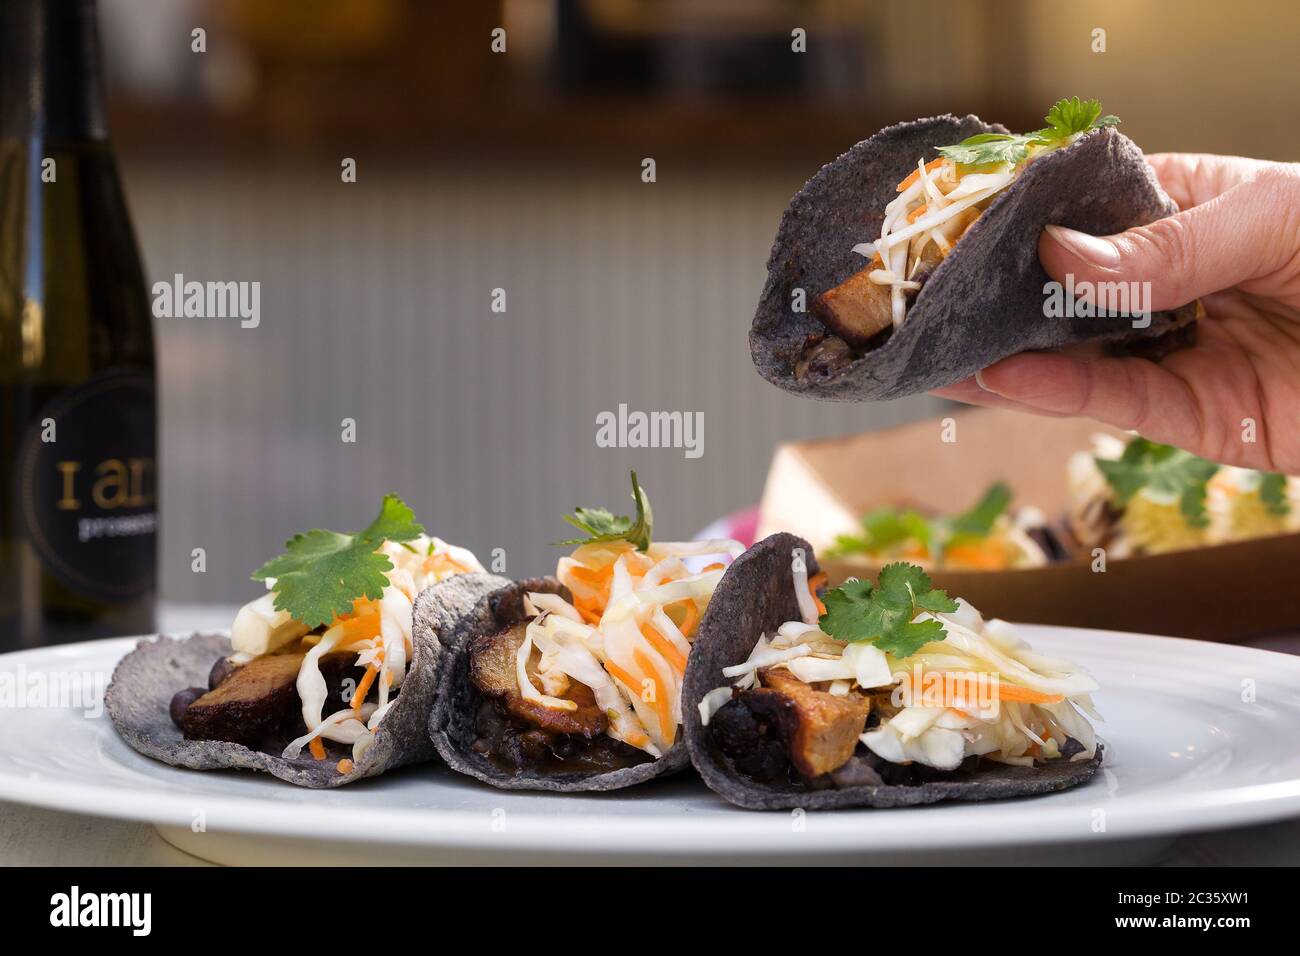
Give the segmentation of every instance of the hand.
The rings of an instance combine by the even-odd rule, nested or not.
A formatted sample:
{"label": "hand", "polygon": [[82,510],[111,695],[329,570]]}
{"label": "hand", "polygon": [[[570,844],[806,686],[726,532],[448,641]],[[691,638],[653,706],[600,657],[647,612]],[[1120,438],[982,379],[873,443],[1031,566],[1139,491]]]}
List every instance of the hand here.
{"label": "hand", "polygon": [[[1164,154],[1147,157],[1161,183],[1183,212],[1113,236],[1097,237],[1050,225],[1040,238],[1038,253],[1045,270],[1059,282],[1072,273],[1076,282],[1150,281],[1152,312],[1169,309],[1200,298],[1208,316],[1198,323],[1196,344],[1155,363],[1145,359],[1096,357],[1095,348],[1015,355],[994,364],[972,378],[933,393],[954,400],[1049,415],[1090,417],[1223,463],[1300,475],[1300,165],[1209,155]],[[1247,441],[1246,418],[1255,422],[1254,443]]]}

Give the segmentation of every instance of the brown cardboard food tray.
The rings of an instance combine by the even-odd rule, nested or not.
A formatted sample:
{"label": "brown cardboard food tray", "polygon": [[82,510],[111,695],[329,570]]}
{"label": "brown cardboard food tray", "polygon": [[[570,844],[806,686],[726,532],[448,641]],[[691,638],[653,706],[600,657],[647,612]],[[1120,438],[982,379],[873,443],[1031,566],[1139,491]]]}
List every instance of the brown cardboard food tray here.
{"label": "brown cardboard food tray", "polygon": [[[820,553],[840,533],[854,532],[861,514],[881,505],[914,505],[949,513],[969,507],[992,481],[1007,480],[1015,494],[1014,505],[1038,507],[1052,522],[1060,519],[1066,502],[1066,462],[1072,453],[1090,448],[1093,433],[1123,434],[1087,420],[1038,417],[1000,410],[973,409],[896,428],[833,439],[787,444],[778,448],[771,465],[760,510],[758,535],[787,531],[807,538],[819,551],[819,561],[834,585],[849,577],[875,576],[879,566],[863,558],[828,559]],[[987,616],[1019,621],[1142,632],[1230,642],[1269,633],[1300,628],[1300,532],[1144,557],[1107,560],[1105,573],[1094,572],[1090,555],[1047,567],[1004,571],[931,571],[936,585],[970,601]]]}

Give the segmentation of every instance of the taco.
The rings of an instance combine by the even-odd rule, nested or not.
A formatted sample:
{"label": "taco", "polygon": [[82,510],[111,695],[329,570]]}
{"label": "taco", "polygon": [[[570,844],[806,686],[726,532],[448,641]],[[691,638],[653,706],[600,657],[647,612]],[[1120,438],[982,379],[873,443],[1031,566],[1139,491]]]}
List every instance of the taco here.
{"label": "taco", "polygon": [[1005,621],[985,620],[967,602],[949,599],[918,566],[898,562],[882,569],[877,584],[856,579],[818,595],[817,562],[807,541],[778,533],[756,544],[733,563],[714,595],[689,662],[683,693],[685,735],[691,760],[707,785],[732,803],[750,809],[914,806],[948,800],[977,800],[1021,796],[1065,789],[1086,782],[1100,765],[1103,750],[1085,714],[1097,717],[1088,696],[1098,684],[1075,665],[1035,654]]}
{"label": "taco", "polygon": [[699,622],[729,561],[744,550],[736,541],[653,542],[651,506],[632,473],[635,517],[616,516],[602,509],[579,509],[567,519],[585,534],[560,544],[578,546],[558,562],[555,577],[519,582],[485,597],[448,638],[452,656],[442,674],[428,730],[441,757],[454,769],[501,788],[561,791],[601,791],[626,787],[682,768],[689,762],[681,740],[681,686]]}
{"label": "taco", "polygon": [[905,559],[928,569],[993,571],[1041,567],[1069,557],[1059,535],[1040,510],[1031,506],[1011,508],[1012,490],[1004,482],[994,482],[971,508],[954,515],[935,515],[918,508],[880,507],[863,514],[858,532],[838,535],[825,556],[837,558],[859,555],[879,564]]}
{"label": "taco", "polygon": [[1163,192],[1137,146],[1115,129],[1116,117],[1102,116],[1099,102],[1062,99],[1049,112],[1045,129],[1019,136],[974,117],[944,116],[895,125],[860,143],[818,172],[793,199],[782,219],[768,263],[768,275],[750,333],[751,355],[762,377],[785,389],[824,400],[853,401],[892,399],[950,385],[1011,354],[1098,340],[1110,351],[1157,358],[1192,341],[1198,304],[1147,315],[1126,287],[1105,296],[1100,309],[1055,296],[1056,310],[1049,310],[1048,277],[1037,259],[1037,239],[1049,223],[1105,236],[1176,213],[1176,204]]}
{"label": "taco", "polygon": [[1097,434],[1091,452],[1077,452],[1068,460],[1068,528],[1079,550],[1088,552],[1101,547],[1113,558],[1156,554],[1265,537],[1300,530],[1300,478],[1218,464],[1182,450],[1134,435],[1126,441],[1111,435]]}
{"label": "taco", "polygon": [[380,515],[366,530],[350,536],[316,529],[289,540],[285,554],[261,567],[253,578],[267,582],[268,593],[240,609],[228,634],[197,634],[182,640],[163,636],[142,642],[118,664],[106,693],[106,707],[117,731],[129,745],[149,757],[190,769],[240,768],[265,771],[292,783],[313,788],[334,787],[436,756],[426,732],[443,647],[440,638],[485,595],[510,582],[485,572],[472,553],[425,534],[401,499],[386,495]]}

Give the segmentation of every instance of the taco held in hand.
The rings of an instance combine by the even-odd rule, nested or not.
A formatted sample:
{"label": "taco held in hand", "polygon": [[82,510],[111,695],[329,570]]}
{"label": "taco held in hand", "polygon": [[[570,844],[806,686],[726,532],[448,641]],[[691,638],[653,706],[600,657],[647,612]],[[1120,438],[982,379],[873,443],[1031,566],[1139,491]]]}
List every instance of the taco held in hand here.
{"label": "taco held in hand", "polygon": [[455,657],[445,671],[429,728],[440,755],[454,768],[500,788],[556,790],[607,790],[631,785],[684,766],[688,759],[680,743],[682,682],[697,628],[728,562],[744,550],[736,541],[653,542],[650,503],[632,474],[635,517],[619,517],[601,509],[580,509],[567,519],[582,530],[585,537],[560,543],[578,547],[557,563],[556,578],[521,582],[488,597],[454,635]]}
{"label": "taco held in hand", "polygon": [[902,562],[884,566],[876,583],[855,579],[817,596],[814,558],[806,541],[780,533],[757,544],[734,563],[715,594],[689,666],[683,702],[690,757],[708,785],[730,801],[746,808],[893,806],[1017,796],[1063,789],[1089,779],[1101,761],[1101,748],[1086,715],[1098,718],[1089,696],[1099,685],[1076,665],[1035,653],[1005,621],[985,620],[971,605],[934,588],[922,568]]}
{"label": "taco held in hand", "polygon": [[1118,118],[1102,115],[1099,102],[1073,99],[1056,102],[1040,130],[1019,136],[973,117],[946,116],[892,126],[856,146],[820,171],[793,200],[781,222],[768,264],[768,276],[750,334],[751,356],[763,377],[785,389],[822,399],[859,401],[896,398],[950,385],[1013,353],[1096,340],[1113,340],[1110,347],[1155,356],[1189,342],[1198,307],[1193,303],[1172,312],[1143,315],[1139,300],[1125,293],[1126,308],[1093,311],[1081,306],[1051,315],[1046,307],[1048,277],[1037,260],[1037,240],[1048,223],[1099,235],[1111,234],[1170,215],[1178,209],[1159,186],[1138,148],[1115,129]]}
{"label": "taco held in hand", "polygon": [[[372,525],[353,535],[316,529],[296,536],[286,543],[286,552],[253,573],[270,590],[238,611],[228,641],[223,635],[198,635],[180,642],[165,637],[142,643],[119,664],[108,692],[108,710],[121,735],[142,753],[170,763],[197,769],[240,767],[264,770],[303,786],[332,786],[434,755],[425,734],[440,650],[436,632],[447,629],[485,594],[509,582],[486,573],[473,554],[427,534],[401,499],[389,494]],[[426,626],[423,640],[413,639],[417,620]]]}

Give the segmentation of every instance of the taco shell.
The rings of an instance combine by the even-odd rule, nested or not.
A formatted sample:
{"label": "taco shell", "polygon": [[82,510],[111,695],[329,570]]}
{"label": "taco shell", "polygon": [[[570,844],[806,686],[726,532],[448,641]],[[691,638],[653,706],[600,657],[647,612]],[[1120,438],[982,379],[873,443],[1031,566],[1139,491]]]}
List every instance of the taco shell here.
{"label": "taco shell", "polygon": [[108,713],[119,735],[139,753],[172,765],[196,770],[245,769],[266,772],[296,785],[311,788],[333,788],[382,773],[395,767],[428,761],[437,756],[426,730],[445,644],[440,636],[450,634],[459,618],[473,609],[482,597],[508,583],[506,579],[489,574],[476,573],[453,576],[420,593],[413,608],[413,658],[398,695],[376,729],[374,741],[348,773],[339,773],[336,759],[317,761],[305,752],[295,759],[254,750],[231,741],[185,740],[168,713],[172,695],[187,686],[205,686],[214,661],[232,652],[228,636],[221,634],[197,634],[180,640],[165,636],[142,641],[118,664],[104,697]]}
{"label": "taco shell", "polygon": [[721,674],[724,668],[744,662],[762,634],[772,635],[784,623],[800,619],[792,576],[792,553],[802,548],[809,577],[819,570],[812,548],[804,539],[780,532],[758,542],[733,563],[716,590],[705,613],[686,670],[682,703],[685,739],[692,764],[709,787],[730,802],[745,809],[829,809],[855,807],[887,808],[913,806],[951,800],[971,801],[1025,796],[1062,790],[1082,784],[1092,777],[1103,759],[1100,745],[1092,761],[1056,761],[1033,767],[1006,766],[984,760],[974,772],[954,771],[942,778],[914,785],[855,786],[832,789],[814,789],[793,784],[759,782],[737,772],[713,745],[698,708],[707,692],[731,682]]}

